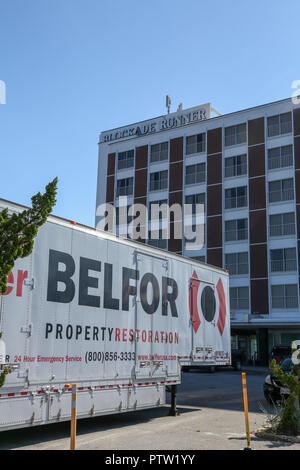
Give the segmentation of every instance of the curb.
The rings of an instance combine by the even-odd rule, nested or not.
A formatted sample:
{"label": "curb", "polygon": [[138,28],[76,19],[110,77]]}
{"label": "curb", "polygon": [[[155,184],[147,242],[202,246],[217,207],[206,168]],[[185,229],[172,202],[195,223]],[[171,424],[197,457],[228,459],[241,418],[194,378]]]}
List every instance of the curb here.
{"label": "curb", "polygon": [[289,436],[285,435],[273,434],[270,431],[271,428],[266,426],[266,427],[259,428],[258,430],[254,432],[254,435],[259,438],[264,438],[273,441],[281,441],[295,443],[300,443],[300,436]]}

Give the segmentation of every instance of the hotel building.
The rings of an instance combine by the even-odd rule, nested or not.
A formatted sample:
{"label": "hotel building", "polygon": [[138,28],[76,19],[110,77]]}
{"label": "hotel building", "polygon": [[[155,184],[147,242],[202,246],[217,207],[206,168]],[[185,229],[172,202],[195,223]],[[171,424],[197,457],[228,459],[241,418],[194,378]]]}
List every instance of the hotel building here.
{"label": "hotel building", "polygon": [[[293,104],[291,98],[228,114],[214,116],[211,104],[202,105],[100,133],[96,215],[96,227],[100,221],[99,209],[102,204],[109,203],[118,208],[120,196],[126,196],[128,206],[141,203],[150,211],[152,203],[180,204],[183,216],[171,218],[169,238],[152,239],[149,229],[137,240],[217,266],[227,269],[230,274],[231,331],[233,347],[243,349],[249,361],[255,352],[257,363],[266,364],[269,352],[274,344],[287,344],[300,338],[299,280],[300,257],[300,105]],[[185,238],[175,238],[174,233],[177,226],[182,226],[184,218],[184,204],[204,204],[205,242],[203,247],[197,250],[188,250]],[[124,228],[118,224],[116,228],[118,234],[124,233]],[[159,227],[161,235],[164,221],[160,221]],[[128,215],[128,223],[133,218]]]}

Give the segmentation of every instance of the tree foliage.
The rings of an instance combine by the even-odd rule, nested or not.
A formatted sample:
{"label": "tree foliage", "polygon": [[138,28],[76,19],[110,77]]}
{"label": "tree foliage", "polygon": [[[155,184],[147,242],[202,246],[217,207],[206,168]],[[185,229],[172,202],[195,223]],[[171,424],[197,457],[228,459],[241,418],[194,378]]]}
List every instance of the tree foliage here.
{"label": "tree foliage", "polygon": [[300,417],[299,408],[300,396],[299,369],[297,365],[293,366],[290,372],[286,372],[273,360],[270,365],[270,369],[273,375],[276,376],[281,384],[289,389],[290,393],[287,399],[283,403],[283,409],[280,421],[277,430],[279,433],[297,435],[300,431]]}
{"label": "tree foliage", "polygon": [[34,244],[34,239],[38,232],[38,228],[44,224],[52,211],[52,209],[56,202],[57,178],[56,178],[46,186],[46,190],[44,194],[38,193],[31,198],[32,203],[32,207],[19,213],[9,214],[7,207],[0,212],[0,294],[4,294],[7,289],[7,282],[8,276],[13,268],[16,259],[26,257],[32,252]]}
{"label": "tree foliage", "polygon": [[[32,252],[34,244],[34,239],[37,234],[39,227],[43,225],[52,211],[52,209],[56,202],[57,182],[57,177],[45,187],[45,194],[38,193],[31,198],[32,204],[32,208],[27,209],[19,213],[15,213],[9,214],[7,207],[0,212],[0,295],[6,292],[8,277],[14,266],[15,261],[19,258],[23,258],[27,256]],[[11,370],[6,365],[0,374],[0,388],[4,385],[6,376]],[[3,335],[0,331],[0,337]]]}

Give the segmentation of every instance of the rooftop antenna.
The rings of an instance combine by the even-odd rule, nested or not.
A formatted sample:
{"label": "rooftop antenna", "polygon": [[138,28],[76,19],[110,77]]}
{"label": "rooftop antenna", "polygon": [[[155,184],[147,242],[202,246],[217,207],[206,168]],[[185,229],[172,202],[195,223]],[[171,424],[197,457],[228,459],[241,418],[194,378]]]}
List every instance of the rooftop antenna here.
{"label": "rooftop antenna", "polygon": [[183,104],[181,102],[178,107],[177,111],[181,111],[182,109]]}
{"label": "rooftop antenna", "polygon": [[166,95],[166,105],[168,112],[169,115],[170,111],[171,100],[169,96],[170,95]]}

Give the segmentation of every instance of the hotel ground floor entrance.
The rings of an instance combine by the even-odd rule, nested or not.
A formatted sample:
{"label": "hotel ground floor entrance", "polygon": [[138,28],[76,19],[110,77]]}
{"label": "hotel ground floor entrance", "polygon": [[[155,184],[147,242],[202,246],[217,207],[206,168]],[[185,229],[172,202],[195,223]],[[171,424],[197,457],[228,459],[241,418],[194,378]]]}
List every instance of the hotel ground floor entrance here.
{"label": "hotel ground floor entrance", "polygon": [[239,350],[242,355],[242,363],[249,365],[256,365],[267,366],[268,364],[270,353],[274,345],[291,345],[292,341],[300,340],[300,325],[289,327],[284,326],[271,328],[239,327],[238,328],[232,327],[231,332],[231,342],[232,350]]}

